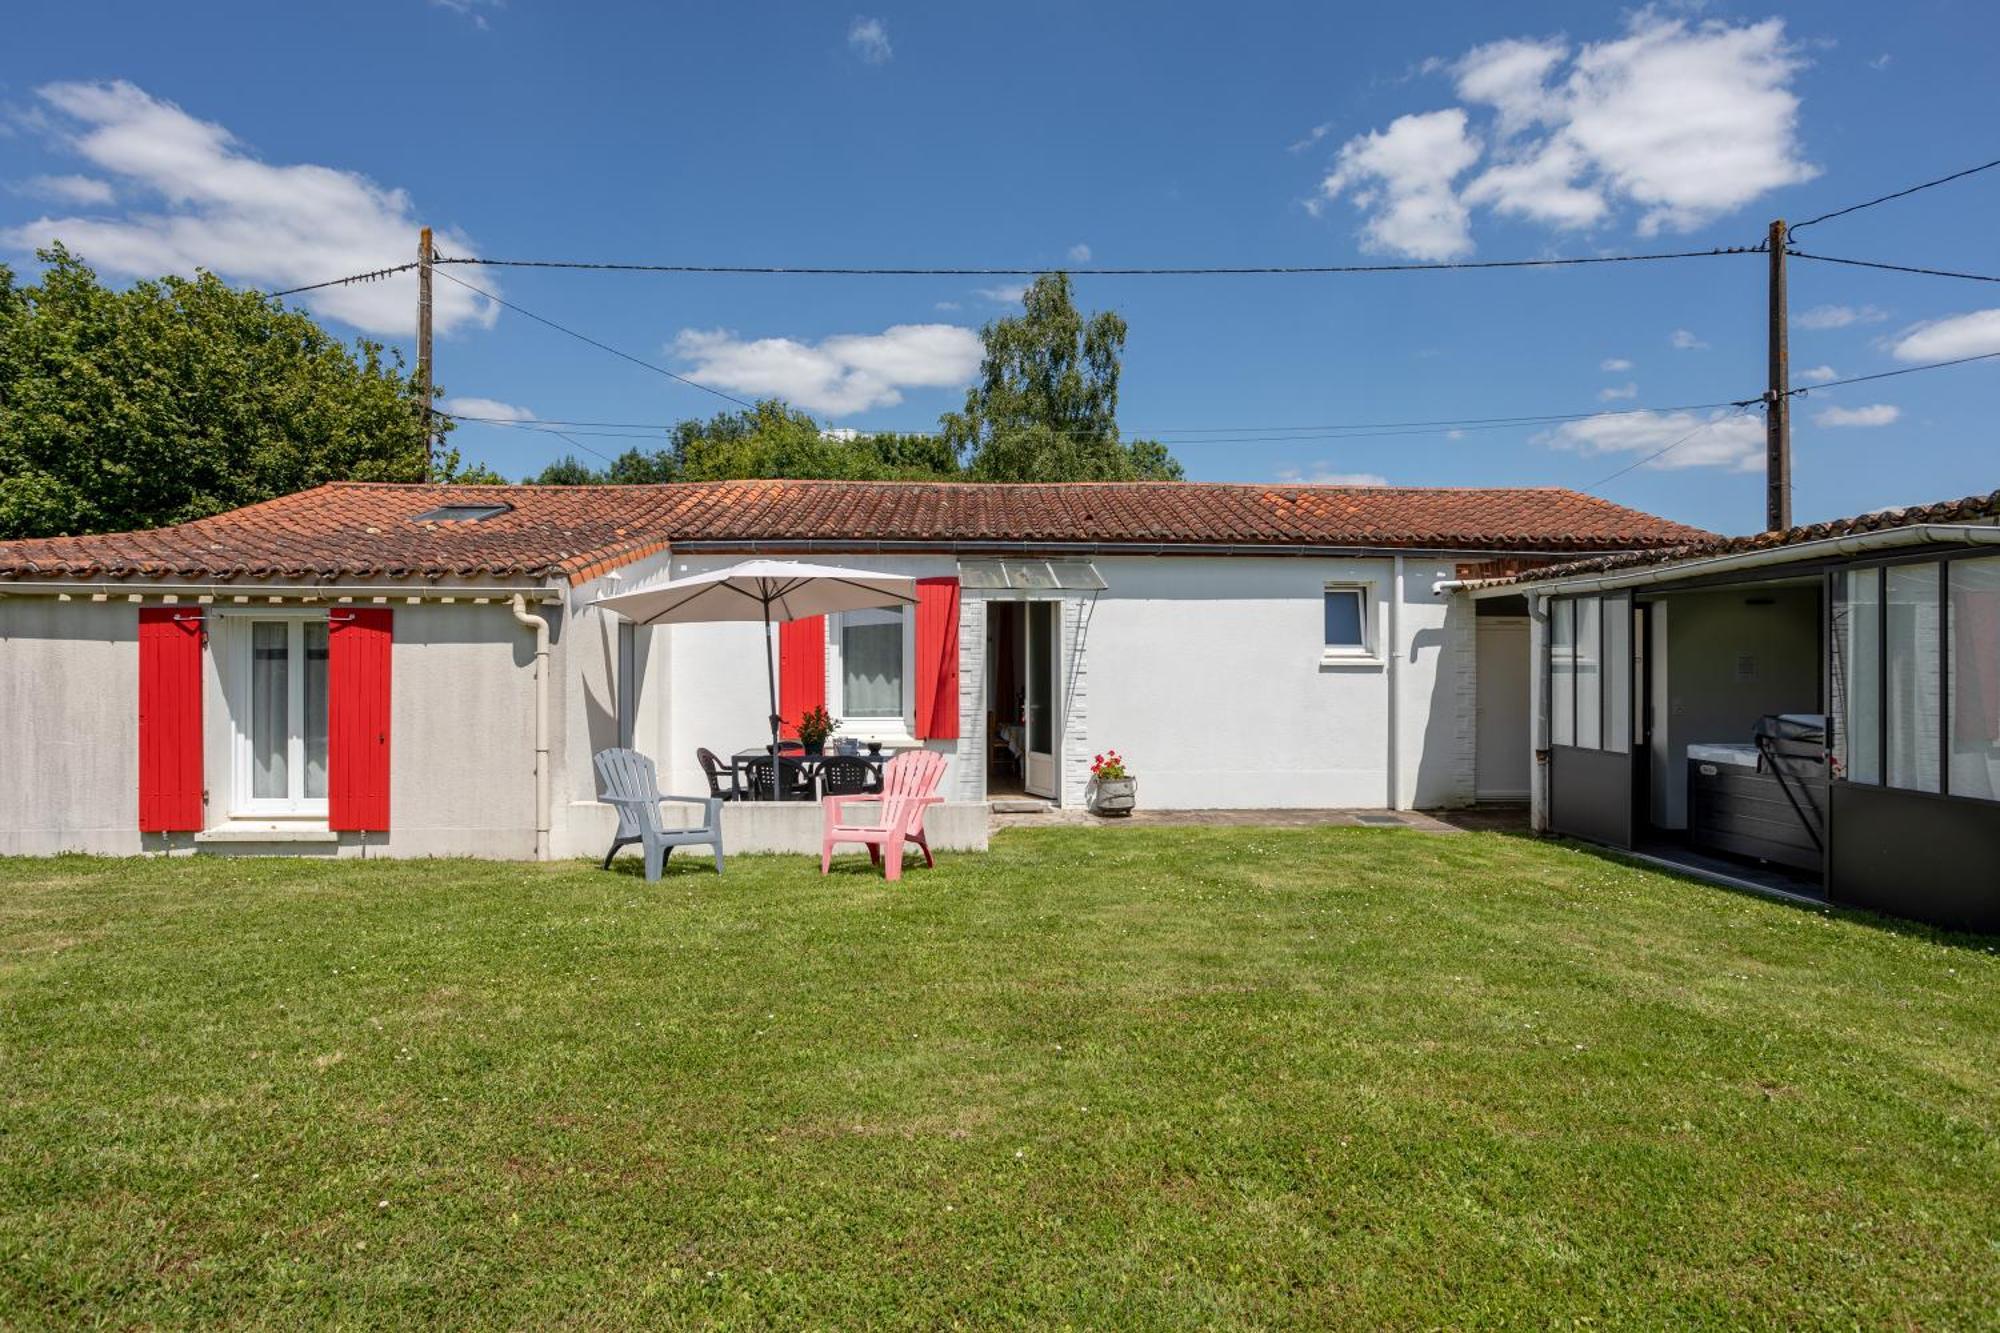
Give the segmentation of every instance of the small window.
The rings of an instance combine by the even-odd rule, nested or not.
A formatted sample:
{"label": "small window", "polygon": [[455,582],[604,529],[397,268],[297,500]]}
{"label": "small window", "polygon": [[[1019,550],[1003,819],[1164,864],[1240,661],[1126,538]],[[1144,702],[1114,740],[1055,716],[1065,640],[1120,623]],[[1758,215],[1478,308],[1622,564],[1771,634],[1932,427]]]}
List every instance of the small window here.
{"label": "small window", "polygon": [[841,685],[840,716],[844,719],[869,720],[901,719],[905,712],[905,616],[901,609],[851,611],[841,617],[840,629]]}
{"label": "small window", "polygon": [[411,521],[423,523],[448,522],[477,522],[486,520],[511,511],[514,506],[504,502],[481,504],[448,504],[439,506],[418,515]]}
{"label": "small window", "polygon": [[1361,655],[1368,653],[1366,606],[1363,588],[1357,587],[1328,587],[1324,593],[1324,642],[1327,653],[1334,655]]}

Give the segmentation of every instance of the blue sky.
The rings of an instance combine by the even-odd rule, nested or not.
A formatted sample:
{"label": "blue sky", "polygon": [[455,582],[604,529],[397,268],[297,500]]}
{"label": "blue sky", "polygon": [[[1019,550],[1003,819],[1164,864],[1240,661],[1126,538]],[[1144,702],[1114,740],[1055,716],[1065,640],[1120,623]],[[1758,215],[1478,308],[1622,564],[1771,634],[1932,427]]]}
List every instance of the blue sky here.
{"label": "blue sky", "polygon": [[[43,235],[60,234],[111,277],[205,267],[272,289],[406,260],[425,221],[449,254],[755,264],[1075,267],[1082,301],[1130,320],[1121,416],[1128,432],[1166,438],[1197,479],[1381,479],[1400,484],[1595,484],[1678,438],[1684,445],[1601,486],[1608,497],[1724,531],[1754,530],[1762,515],[1761,419],[1664,412],[1533,427],[1332,439],[1334,425],[1656,409],[1753,397],[1765,382],[1762,257],[1506,273],[1151,279],[1088,276],[1090,266],[1300,264],[1598,254],[1753,244],[1774,215],[1798,219],[2000,155],[1990,74],[2000,12],[1980,3],[1671,6],[1622,11],[1593,4],[921,6],[555,4],[553,0],[356,0],[333,5],[41,6],[12,16],[0,73],[0,244],[14,264]],[[961,399],[982,322],[1006,311],[1006,281],[953,278],[684,277],[451,269],[521,305],[739,397],[782,391],[833,425],[922,430]],[[1818,392],[1797,402],[1795,507],[1801,521],[2000,487],[1992,422],[2000,362]],[[438,378],[451,394],[548,419],[668,423],[726,403],[608,356],[442,283]],[[1800,377],[1863,374],[2000,347],[2000,288],[1793,261],[1792,354]],[[2000,272],[2000,170],[1801,232],[1800,245],[1829,254]],[[406,278],[309,299],[334,328],[409,345],[415,287]],[[549,434],[470,425],[453,437],[466,454],[518,476],[571,447]]]}

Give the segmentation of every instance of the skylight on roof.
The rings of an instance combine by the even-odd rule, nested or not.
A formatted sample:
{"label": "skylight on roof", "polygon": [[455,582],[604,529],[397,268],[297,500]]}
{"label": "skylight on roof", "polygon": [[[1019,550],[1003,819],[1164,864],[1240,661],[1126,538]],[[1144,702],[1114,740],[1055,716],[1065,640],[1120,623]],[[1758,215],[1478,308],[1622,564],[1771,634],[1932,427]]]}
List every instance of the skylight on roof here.
{"label": "skylight on roof", "polygon": [[439,506],[415,516],[412,521],[421,523],[436,522],[480,522],[510,511],[514,507],[506,502],[477,504],[448,504]]}

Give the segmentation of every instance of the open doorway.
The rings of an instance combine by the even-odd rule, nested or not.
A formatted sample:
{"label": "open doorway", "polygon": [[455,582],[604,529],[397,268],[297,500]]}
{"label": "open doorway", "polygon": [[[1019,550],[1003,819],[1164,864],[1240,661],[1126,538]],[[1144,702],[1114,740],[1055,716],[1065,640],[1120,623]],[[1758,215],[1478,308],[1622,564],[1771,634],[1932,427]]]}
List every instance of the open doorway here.
{"label": "open doorway", "polygon": [[1637,802],[1638,848],[1691,867],[1806,896],[1822,894],[1829,792],[1822,590],[1819,578],[1796,578],[1670,593],[1641,600],[1634,646],[1641,719]]}
{"label": "open doorway", "polygon": [[1045,600],[1015,601],[996,600],[988,603],[986,697],[987,790],[990,797],[1027,796],[1059,801],[1060,781],[1058,758],[1059,717],[1056,636],[1060,603]]}

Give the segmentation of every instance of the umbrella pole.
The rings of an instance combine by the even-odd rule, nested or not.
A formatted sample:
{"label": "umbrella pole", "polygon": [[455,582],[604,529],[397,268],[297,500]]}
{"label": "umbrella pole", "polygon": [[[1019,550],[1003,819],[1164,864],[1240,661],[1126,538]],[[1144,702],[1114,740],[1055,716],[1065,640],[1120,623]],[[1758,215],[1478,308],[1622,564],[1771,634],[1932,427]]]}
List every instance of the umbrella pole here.
{"label": "umbrella pole", "polygon": [[778,710],[775,658],[776,649],[771,640],[771,623],[768,601],[764,607],[764,627],[766,636],[767,680],[769,688],[770,707],[769,720],[771,735],[771,767],[773,788],[772,795],[774,803],[780,801],[780,757],[779,746],[781,721]]}

